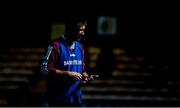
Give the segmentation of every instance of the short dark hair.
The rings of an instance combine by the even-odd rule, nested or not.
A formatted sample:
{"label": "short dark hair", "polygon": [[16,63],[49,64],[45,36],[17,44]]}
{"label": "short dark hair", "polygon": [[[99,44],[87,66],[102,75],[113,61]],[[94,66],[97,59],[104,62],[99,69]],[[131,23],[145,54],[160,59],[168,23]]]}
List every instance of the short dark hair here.
{"label": "short dark hair", "polygon": [[69,26],[74,28],[75,26],[76,28],[78,23],[83,23],[81,24],[87,25],[87,19],[83,16],[69,16],[65,18],[65,25],[68,29]]}

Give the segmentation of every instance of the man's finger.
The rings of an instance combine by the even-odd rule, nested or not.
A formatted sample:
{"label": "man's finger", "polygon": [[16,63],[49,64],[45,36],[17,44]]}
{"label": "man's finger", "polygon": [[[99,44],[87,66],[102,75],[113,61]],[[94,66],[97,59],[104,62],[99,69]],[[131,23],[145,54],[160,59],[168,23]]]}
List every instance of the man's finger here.
{"label": "man's finger", "polygon": [[88,77],[84,77],[86,78],[83,80],[88,81]]}
{"label": "man's finger", "polygon": [[81,80],[82,79],[82,75],[78,73],[76,73],[76,78],[77,76],[78,80]]}

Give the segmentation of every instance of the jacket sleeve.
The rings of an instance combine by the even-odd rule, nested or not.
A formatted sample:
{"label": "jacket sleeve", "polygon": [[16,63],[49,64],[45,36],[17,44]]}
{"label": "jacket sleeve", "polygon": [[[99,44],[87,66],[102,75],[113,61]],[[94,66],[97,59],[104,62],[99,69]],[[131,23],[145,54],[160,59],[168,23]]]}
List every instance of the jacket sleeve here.
{"label": "jacket sleeve", "polygon": [[56,73],[56,69],[58,68],[58,63],[59,59],[58,59],[60,56],[60,51],[57,43],[53,43],[52,45],[49,45],[44,54],[43,57],[41,65],[41,72],[46,75],[47,74],[50,72],[55,73]]}

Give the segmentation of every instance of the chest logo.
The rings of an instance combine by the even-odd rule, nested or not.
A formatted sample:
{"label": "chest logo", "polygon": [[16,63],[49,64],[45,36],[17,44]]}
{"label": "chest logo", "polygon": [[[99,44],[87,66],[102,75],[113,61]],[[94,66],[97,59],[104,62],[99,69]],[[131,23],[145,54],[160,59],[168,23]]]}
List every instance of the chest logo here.
{"label": "chest logo", "polygon": [[74,61],[70,60],[68,61],[64,61],[64,66],[71,65],[82,65],[82,60],[72,60]]}
{"label": "chest logo", "polygon": [[74,56],[73,57],[77,55],[73,54],[70,54],[70,56]]}

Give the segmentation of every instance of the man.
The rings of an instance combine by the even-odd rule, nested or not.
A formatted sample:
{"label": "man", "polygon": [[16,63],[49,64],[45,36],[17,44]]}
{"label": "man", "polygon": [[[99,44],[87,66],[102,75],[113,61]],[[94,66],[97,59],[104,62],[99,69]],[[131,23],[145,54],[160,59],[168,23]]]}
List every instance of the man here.
{"label": "man", "polygon": [[[85,72],[84,49],[80,41],[85,35],[85,30],[87,25],[87,21],[82,17],[68,17],[70,18],[66,18],[65,25],[65,34],[58,39],[53,41],[51,45],[49,45],[45,54],[43,60],[41,67],[42,72],[47,74],[47,84],[48,104],[50,106],[78,106],[81,104],[82,100],[81,86],[82,80],[84,83],[89,80],[88,79],[89,76],[86,71]],[[92,74],[90,77],[93,79],[93,78]]]}

